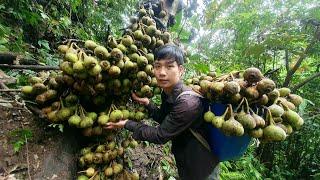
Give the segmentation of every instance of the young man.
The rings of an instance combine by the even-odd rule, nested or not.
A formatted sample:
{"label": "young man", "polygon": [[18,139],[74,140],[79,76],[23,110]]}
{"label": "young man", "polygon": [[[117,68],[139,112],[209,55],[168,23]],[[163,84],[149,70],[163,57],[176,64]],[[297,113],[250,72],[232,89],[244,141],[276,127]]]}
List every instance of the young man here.
{"label": "young man", "polygon": [[156,53],[156,60],[154,64],[154,72],[158,85],[163,91],[161,95],[162,103],[159,110],[148,98],[139,98],[133,92],[132,98],[141,104],[145,105],[149,111],[150,116],[161,125],[155,127],[149,126],[142,123],[129,120],[126,120],[115,123],[108,123],[106,129],[119,128],[125,128],[133,132],[133,138],[137,140],[146,141],[158,144],[163,144],[171,140],[172,142],[172,152],[175,158],[180,179],[187,180],[218,179],[218,173],[213,171],[218,163],[218,159],[197,140],[190,130],[191,129],[205,136],[203,115],[204,111],[201,98],[192,95],[186,94],[179,96],[182,92],[191,90],[192,89],[184,85],[181,79],[184,71],[183,64],[183,52],[177,46],[171,45],[164,45]]}

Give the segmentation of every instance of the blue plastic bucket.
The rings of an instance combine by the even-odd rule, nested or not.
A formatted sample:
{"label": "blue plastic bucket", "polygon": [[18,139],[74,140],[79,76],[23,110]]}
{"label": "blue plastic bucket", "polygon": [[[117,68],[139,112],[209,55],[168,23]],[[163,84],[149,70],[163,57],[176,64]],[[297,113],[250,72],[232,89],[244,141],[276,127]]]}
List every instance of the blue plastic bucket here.
{"label": "blue plastic bucket", "polygon": [[[208,142],[213,153],[217,156],[220,161],[224,161],[237,159],[239,158],[244,154],[247,149],[251,139],[251,137],[246,134],[242,136],[227,136],[222,133],[219,129],[210,124],[208,124]],[[218,103],[210,105],[211,109],[212,112],[217,116],[222,116],[225,111],[227,107],[227,105],[223,104],[219,104]]]}

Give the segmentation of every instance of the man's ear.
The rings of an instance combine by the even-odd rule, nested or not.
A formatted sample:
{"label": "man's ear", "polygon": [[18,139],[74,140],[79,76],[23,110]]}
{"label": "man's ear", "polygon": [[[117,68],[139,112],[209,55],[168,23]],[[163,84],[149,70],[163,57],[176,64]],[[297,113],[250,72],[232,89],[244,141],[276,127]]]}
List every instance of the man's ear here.
{"label": "man's ear", "polygon": [[179,69],[180,77],[182,77],[182,75],[183,75],[185,70],[184,67],[185,66],[179,65]]}

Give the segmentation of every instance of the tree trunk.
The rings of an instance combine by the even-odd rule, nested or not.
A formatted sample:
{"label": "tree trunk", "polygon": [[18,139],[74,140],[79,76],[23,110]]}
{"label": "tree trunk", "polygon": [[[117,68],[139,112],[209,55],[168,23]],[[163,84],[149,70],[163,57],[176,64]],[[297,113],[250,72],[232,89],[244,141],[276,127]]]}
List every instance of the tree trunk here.
{"label": "tree trunk", "polygon": [[287,74],[285,80],[283,84],[284,87],[288,87],[293,77],[293,76],[297,70],[300,66],[303,61],[307,56],[310,51],[316,43],[318,41],[318,37],[317,36],[319,32],[320,34],[320,30],[319,26],[314,34],[314,36],[309,45],[307,46],[302,55],[301,54],[298,60],[293,67],[293,68],[288,71],[287,70]]}

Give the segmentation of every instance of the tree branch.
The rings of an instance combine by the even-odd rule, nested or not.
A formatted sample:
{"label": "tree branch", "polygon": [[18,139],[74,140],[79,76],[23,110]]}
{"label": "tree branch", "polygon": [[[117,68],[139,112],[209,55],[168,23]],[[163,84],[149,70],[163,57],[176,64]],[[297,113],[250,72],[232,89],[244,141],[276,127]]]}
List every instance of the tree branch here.
{"label": "tree branch", "polygon": [[21,89],[0,89],[0,93],[3,92],[21,92]]}
{"label": "tree branch", "polygon": [[289,63],[289,53],[287,49],[285,51],[285,63],[286,71],[288,72],[290,70]]}
{"label": "tree branch", "polygon": [[304,80],[296,85],[292,88],[291,89],[292,91],[296,91],[297,90],[303,86],[307,83],[313,80],[318,77],[320,77],[320,72],[319,72],[317,73],[316,73]]}
{"label": "tree branch", "polygon": [[277,69],[270,69],[264,73],[265,78],[266,77],[270,77],[273,73],[275,73],[281,69],[279,68],[275,68]]}
{"label": "tree branch", "polygon": [[315,67],[317,67],[316,70],[316,72],[319,72],[320,68],[320,64],[319,64]]}
{"label": "tree branch", "polygon": [[0,64],[0,67],[8,68],[13,69],[23,69],[38,70],[59,70],[59,67],[55,66],[48,66],[32,65],[12,65],[4,64]]}
{"label": "tree branch", "polygon": [[296,71],[300,66],[302,62],[307,56],[307,55],[311,49],[314,45],[317,40],[317,37],[316,36],[319,30],[319,28],[317,28],[317,29],[312,40],[305,50],[302,55],[301,54],[298,60],[295,64],[293,68],[291,70],[287,71],[287,75],[283,84],[284,87],[287,87],[292,79],[293,76]]}

